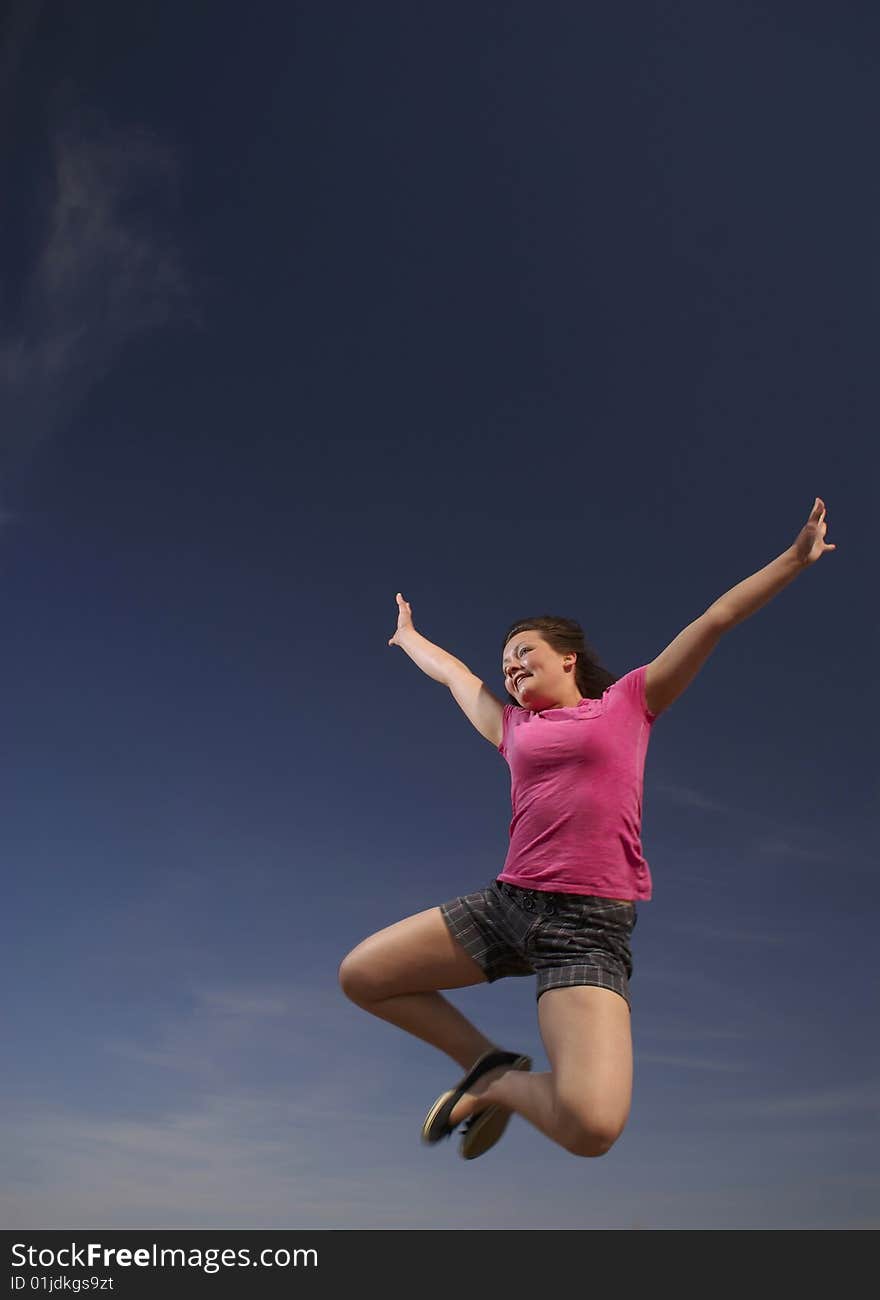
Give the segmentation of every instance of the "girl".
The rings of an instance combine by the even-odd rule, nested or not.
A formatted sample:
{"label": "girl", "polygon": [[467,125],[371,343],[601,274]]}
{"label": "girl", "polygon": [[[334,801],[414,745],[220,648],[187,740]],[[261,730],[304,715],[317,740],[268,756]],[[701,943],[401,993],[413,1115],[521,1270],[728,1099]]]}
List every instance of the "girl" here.
{"label": "girl", "polygon": [[[505,635],[500,668],[509,702],[504,704],[460,661],[416,632],[409,603],[398,592],[398,624],[389,646],[399,646],[430,677],[446,685],[473,726],[503,755],[511,771],[513,814],[508,852],[501,873],[486,887],[399,921],[365,939],[345,957],[338,972],[342,989],[356,1004],[443,1051],[468,1072],[435,1100],[423,1122],[422,1140],[434,1145],[465,1123],[460,1154],[475,1159],[498,1141],[514,1111],[575,1156],[601,1156],[616,1142],[629,1116],[632,1082],[629,978],[633,972],[629,938],[636,921],[636,903],[651,898],[651,876],[640,843],[644,763],[653,723],[691,682],[723,634],[748,617],[827,551],[825,507],[818,497],[803,529],[788,551],[726,593],[683,630],[657,658],[616,680],[595,661],[577,622],[546,616],[518,621]],[[531,1074],[528,1056],[499,1049],[438,992],[525,974],[535,974],[539,1029],[550,1064],[549,1072]]]}

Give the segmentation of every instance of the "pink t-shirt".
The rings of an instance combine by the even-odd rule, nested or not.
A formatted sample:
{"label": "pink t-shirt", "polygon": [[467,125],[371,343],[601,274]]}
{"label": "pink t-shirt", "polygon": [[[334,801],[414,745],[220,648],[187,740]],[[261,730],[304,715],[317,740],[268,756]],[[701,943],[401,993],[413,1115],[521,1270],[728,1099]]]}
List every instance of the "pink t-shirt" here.
{"label": "pink t-shirt", "polygon": [[652,897],[651,873],[640,847],[644,764],[655,715],[646,708],[645,691],[646,664],[613,682],[599,699],[584,699],[576,706],[534,712],[514,705],[504,705],[503,736],[499,749],[511,771],[512,817],[508,852],[499,879],[528,888],[645,901]]}

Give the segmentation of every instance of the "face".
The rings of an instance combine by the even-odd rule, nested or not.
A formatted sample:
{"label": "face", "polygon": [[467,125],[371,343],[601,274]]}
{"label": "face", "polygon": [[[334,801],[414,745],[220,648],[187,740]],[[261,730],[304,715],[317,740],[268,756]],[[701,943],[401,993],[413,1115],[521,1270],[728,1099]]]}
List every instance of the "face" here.
{"label": "face", "polygon": [[515,634],[505,646],[502,659],[502,671],[507,692],[524,708],[543,709],[554,706],[571,694],[574,672],[564,670],[577,661],[575,653],[559,654],[543,638],[539,632],[526,629]]}

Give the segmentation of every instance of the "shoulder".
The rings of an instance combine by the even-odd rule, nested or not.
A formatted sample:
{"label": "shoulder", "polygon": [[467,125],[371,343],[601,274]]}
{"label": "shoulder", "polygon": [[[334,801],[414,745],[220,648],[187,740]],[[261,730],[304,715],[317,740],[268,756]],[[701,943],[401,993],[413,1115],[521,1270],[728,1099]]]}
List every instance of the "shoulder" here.
{"label": "shoulder", "polygon": [[506,756],[506,751],[509,738],[513,729],[525,719],[528,711],[516,705],[507,703],[503,705],[502,714],[502,736],[501,741],[497,748],[499,752]]}
{"label": "shoulder", "polygon": [[640,713],[650,721],[656,719],[657,713],[651,710],[648,702],[650,698],[650,664],[641,664],[622,676],[608,688],[606,693],[610,699],[622,702],[635,711]]}

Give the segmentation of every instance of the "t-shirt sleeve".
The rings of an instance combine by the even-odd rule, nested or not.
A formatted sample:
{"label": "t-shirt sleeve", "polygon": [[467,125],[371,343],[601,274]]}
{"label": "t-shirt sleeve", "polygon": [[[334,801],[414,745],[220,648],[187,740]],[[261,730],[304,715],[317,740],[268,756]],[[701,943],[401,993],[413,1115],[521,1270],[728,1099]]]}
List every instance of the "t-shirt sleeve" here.
{"label": "t-shirt sleeve", "polygon": [[503,707],[503,731],[501,744],[498,746],[498,750],[505,758],[507,754],[507,743],[509,735],[509,729],[512,724],[512,715],[516,706],[505,704]]}
{"label": "t-shirt sleeve", "polygon": [[624,696],[632,708],[652,724],[660,714],[653,714],[647,707],[645,689],[645,683],[647,671],[647,664],[635,668],[619,679],[614,685],[614,690]]}

